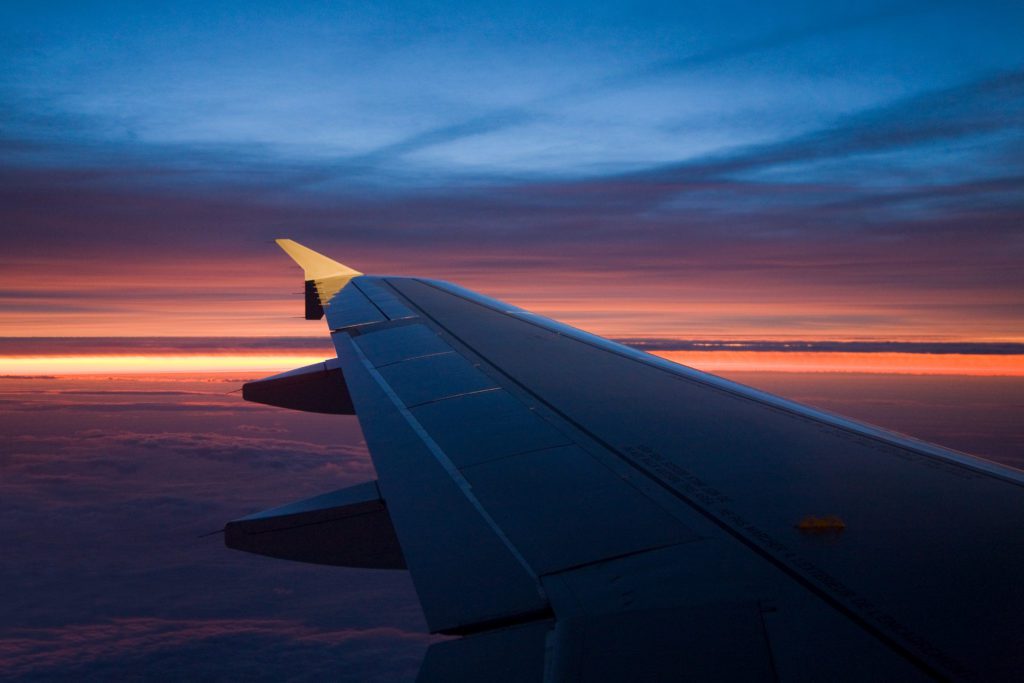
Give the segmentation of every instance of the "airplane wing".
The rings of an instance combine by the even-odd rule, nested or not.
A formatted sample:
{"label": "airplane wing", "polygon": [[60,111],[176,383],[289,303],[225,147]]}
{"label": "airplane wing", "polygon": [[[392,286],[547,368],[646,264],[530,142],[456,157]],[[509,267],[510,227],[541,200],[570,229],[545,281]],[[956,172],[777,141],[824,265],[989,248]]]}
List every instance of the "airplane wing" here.
{"label": "airplane wing", "polygon": [[268,555],[348,566],[409,569],[431,632],[459,636],[430,647],[420,672],[421,681],[934,680],[1019,680],[1024,662],[1024,473],[801,405],[625,347],[446,282],[360,274],[285,239],[280,242],[307,273],[307,318],[326,317],[338,358],[246,385],[245,398],[287,407],[358,416],[379,480],[238,520],[227,525],[227,545]]}

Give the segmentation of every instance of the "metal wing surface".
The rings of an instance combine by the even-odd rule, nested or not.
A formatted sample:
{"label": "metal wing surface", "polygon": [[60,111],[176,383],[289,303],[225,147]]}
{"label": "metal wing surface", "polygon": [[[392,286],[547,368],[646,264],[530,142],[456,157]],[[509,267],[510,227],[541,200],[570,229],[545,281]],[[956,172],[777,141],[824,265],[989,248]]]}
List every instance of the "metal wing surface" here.
{"label": "metal wing surface", "polygon": [[[330,272],[311,279],[329,326],[338,357],[303,374],[346,395],[335,412],[356,412],[379,478],[359,501],[385,533],[352,532],[353,514],[320,515],[334,539],[354,539],[347,552],[388,559],[334,564],[408,567],[431,631],[460,637],[431,646],[420,673],[420,680],[600,681],[611,680],[1010,680],[1024,663],[1024,533],[1024,477],[1016,471],[793,403],[620,345],[441,281]],[[231,524],[256,524],[266,520],[255,516]],[[309,548],[288,552],[309,561]],[[295,383],[291,373],[267,381]]]}

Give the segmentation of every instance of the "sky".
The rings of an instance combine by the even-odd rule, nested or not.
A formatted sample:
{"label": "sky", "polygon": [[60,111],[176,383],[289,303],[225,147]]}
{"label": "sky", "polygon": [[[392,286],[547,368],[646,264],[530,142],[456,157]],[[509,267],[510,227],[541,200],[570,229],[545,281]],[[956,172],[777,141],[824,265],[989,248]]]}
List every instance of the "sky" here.
{"label": "sky", "polygon": [[1024,7],[1015,2],[553,3],[72,3],[11,1],[0,8],[0,337],[289,337],[322,335],[321,326],[301,320],[298,273],[270,240],[287,235],[364,272],[422,275],[447,279],[614,338],[1023,342],[1024,332],[1024,45]]}

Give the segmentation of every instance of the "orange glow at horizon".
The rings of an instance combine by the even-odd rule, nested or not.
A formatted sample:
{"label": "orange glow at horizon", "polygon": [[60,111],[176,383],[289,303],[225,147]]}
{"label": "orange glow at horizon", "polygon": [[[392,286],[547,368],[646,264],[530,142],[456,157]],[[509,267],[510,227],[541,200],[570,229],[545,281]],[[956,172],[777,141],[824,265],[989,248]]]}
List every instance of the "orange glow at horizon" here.
{"label": "orange glow at horizon", "polygon": [[259,372],[274,373],[324,361],[325,354],[245,354],[233,355],[211,354],[183,354],[179,355],[85,355],[0,357],[0,375],[126,374],[152,374],[175,373]]}
{"label": "orange glow at horizon", "polygon": [[[975,355],[953,354],[807,352],[710,351],[660,351],[653,355],[710,373],[753,372],[808,373],[855,373],[1024,377],[1024,355]],[[271,374],[323,361],[330,353],[311,354],[307,351],[298,353],[178,354],[0,356],[0,375],[132,374],[247,372]]]}
{"label": "orange glow at horizon", "polygon": [[978,355],[956,354],[816,352],[706,351],[666,351],[653,354],[671,361],[709,372],[738,372],[749,371],[791,373],[847,373],[988,376],[1024,376],[1024,355]]}
{"label": "orange glow at horizon", "polygon": [[[430,260],[412,250],[336,249],[321,247],[327,255],[371,273],[399,273],[444,279],[605,337],[658,337],[726,339],[759,339],[1024,342],[1024,327],[1018,315],[1020,293],[959,288],[864,286],[819,282],[812,287],[799,280],[766,279],[767,275],[684,268],[637,269],[596,263],[586,268],[551,255],[544,261],[491,260],[476,253],[431,253]],[[302,319],[302,271],[270,243],[264,250],[218,258],[209,254],[178,254],[173,248],[133,258],[131,254],[83,254],[79,260],[42,256],[6,263],[0,278],[0,333],[4,336],[301,336],[324,330],[322,326]]]}

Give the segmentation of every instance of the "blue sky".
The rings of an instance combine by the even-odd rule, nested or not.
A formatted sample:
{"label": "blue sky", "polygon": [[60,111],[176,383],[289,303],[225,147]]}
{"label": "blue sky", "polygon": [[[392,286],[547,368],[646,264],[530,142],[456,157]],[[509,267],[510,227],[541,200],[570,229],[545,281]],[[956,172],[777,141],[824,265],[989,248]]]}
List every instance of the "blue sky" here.
{"label": "blue sky", "polygon": [[[366,168],[360,179],[429,184],[506,176],[588,177],[686,161],[807,134],[921,95],[983,81],[1020,67],[1024,9],[1018,3],[738,3],[592,4],[420,3],[249,3],[130,3],[4,3],[6,136],[84,145],[82,152],[160,158],[198,153],[191,164],[307,164]],[[925,148],[898,160],[909,167],[927,163],[927,156],[978,151]]]}

